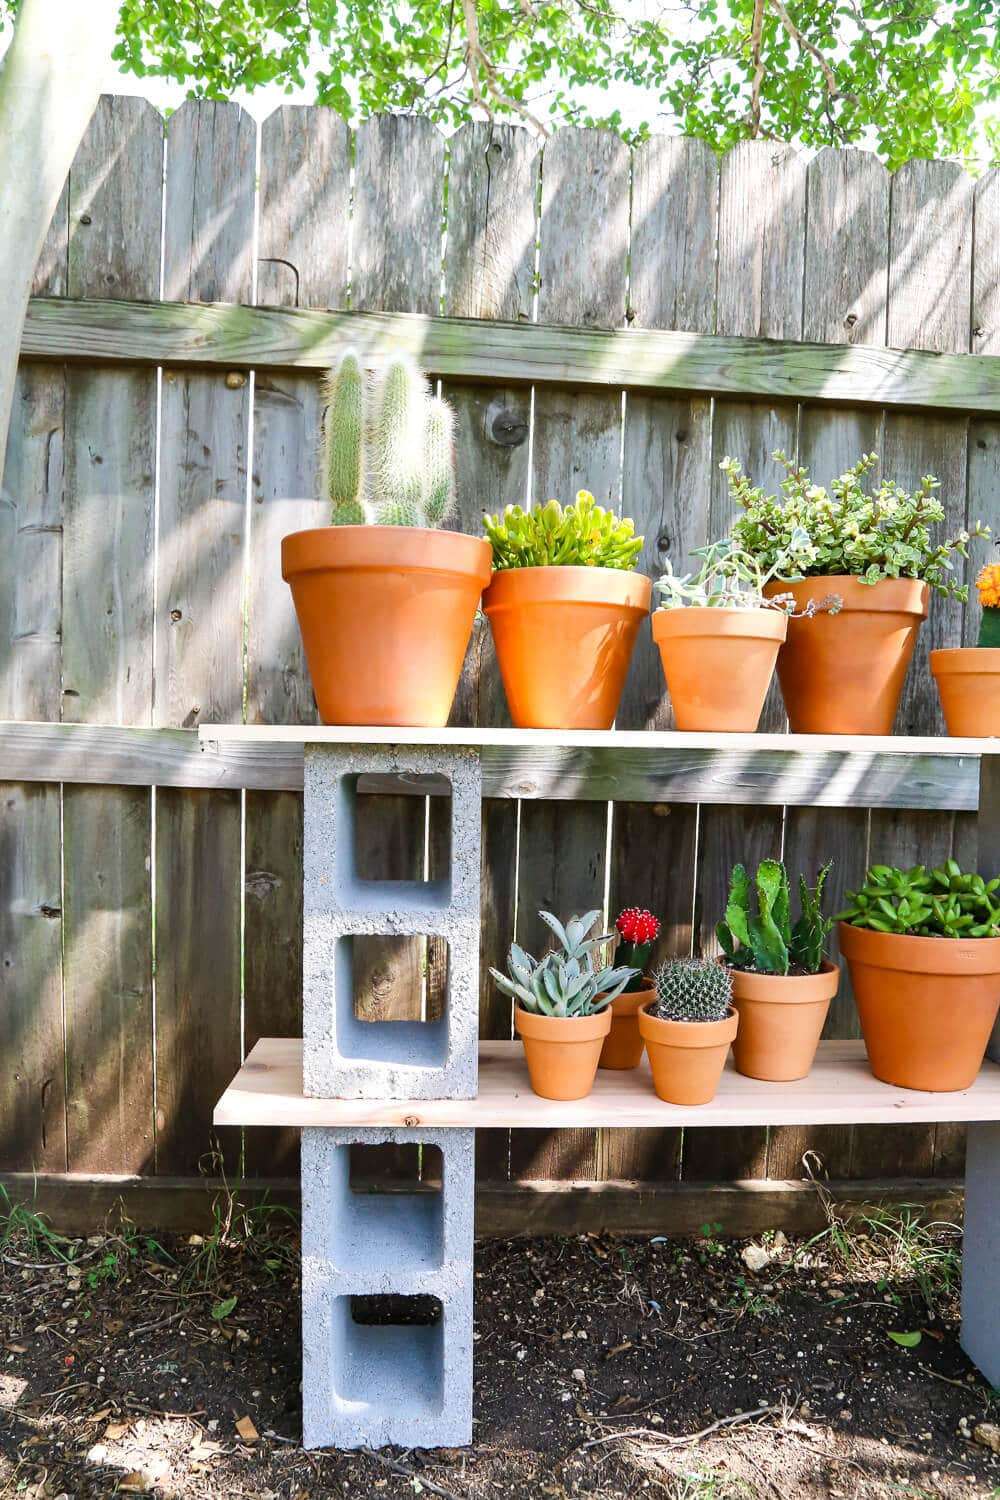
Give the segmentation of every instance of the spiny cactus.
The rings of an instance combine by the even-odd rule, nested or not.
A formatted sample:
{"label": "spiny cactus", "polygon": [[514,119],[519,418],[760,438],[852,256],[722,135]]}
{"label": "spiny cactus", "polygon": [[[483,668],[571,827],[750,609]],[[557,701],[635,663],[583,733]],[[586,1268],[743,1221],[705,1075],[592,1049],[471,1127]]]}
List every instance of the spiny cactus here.
{"label": "spiny cactus", "polygon": [[713,960],[698,958],[668,959],[653,975],[657,998],[649,1013],[659,1020],[712,1022],[724,1020],[730,1011],[732,999],[732,980],[728,969]]}
{"label": "spiny cactus", "polygon": [[433,395],[428,381],[407,355],[393,356],[382,371],[365,377],[357,353],[348,349],[326,381],[327,410],[324,433],[323,470],[332,508],[332,524],[371,524],[436,528],[449,518],[455,504],[453,413],[448,403]]}

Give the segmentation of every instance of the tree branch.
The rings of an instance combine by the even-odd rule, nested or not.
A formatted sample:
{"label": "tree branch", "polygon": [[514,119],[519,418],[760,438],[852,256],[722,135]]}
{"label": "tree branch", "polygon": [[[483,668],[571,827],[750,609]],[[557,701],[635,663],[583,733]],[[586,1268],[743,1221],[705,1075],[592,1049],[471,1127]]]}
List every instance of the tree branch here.
{"label": "tree branch", "polygon": [[482,47],[480,40],[476,0],[462,0],[463,12],[467,33],[466,67],[470,80],[474,103],[484,109],[489,118],[493,119],[493,111],[483,94],[479,73],[480,67],[485,75],[487,95],[499,105],[516,113],[545,138],[550,134],[545,124],[539,119],[520,101],[505,94],[500,86],[497,69]]}
{"label": "tree branch", "polygon": [[857,104],[856,95],[845,93],[840,89],[834,70],[817,46],[806,38],[792,20],[782,0],[772,0],[775,11],[783,27],[799,49],[813,57],[822,72],[826,88],[831,100],[843,98]]}
{"label": "tree branch", "polygon": [[762,55],[762,37],[765,6],[765,0],[755,0],[754,10],[750,35],[751,55],[754,68],[751,87],[751,98],[747,116],[751,138],[756,139],[760,132],[761,102],[761,95],[764,71]]}

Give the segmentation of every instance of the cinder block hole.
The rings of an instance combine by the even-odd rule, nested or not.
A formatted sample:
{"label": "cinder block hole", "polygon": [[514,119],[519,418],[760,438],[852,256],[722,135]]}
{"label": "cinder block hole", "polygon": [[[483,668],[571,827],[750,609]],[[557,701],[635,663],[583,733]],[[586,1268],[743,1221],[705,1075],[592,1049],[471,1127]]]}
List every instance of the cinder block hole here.
{"label": "cinder block hole", "polygon": [[355,1324],[366,1326],[399,1326],[432,1327],[439,1325],[442,1318],[442,1305],[439,1299],[431,1295],[410,1295],[387,1294],[383,1295],[355,1295],[350,1298],[352,1319]]}
{"label": "cinder block hole", "polygon": [[[332,1318],[334,1399],[342,1408],[349,1404],[363,1427],[366,1411],[385,1413],[404,1412],[415,1417],[438,1415],[442,1412],[444,1383],[444,1320],[441,1304],[433,1297],[336,1297]],[[356,1316],[356,1304],[375,1305],[375,1312]],[[434,1321],[428,1321],[425,1303],[436,1303]],[[385,1306],[398,1303],[409,1304],[405,1310]]]}
{"label": "cinder block hole", "polygon": [[332,1227],[334,1262],[346,1271],[373,1264],[390,1267],[400,1274],[434,1271],[443,1263],[444,1240],[443,1159],[440,1147],[420,1144],[378,1145],[351,1143],[348,1150],[347,1192],[339,1203]]}
{"label": "cinder block hole", "polygon": [[390,776],[362,776],[353,778],[355,874],[359,880],[369,882],[450,884],[451,857],[452,785],[444,774]]}
{"label": "cinder block hole", "polygon": [[395,1021],[437,1021],[444,1015],[448,973],[448,946],[446,940],[438,937],[380,935],[354,937],[352,941],[351,968],[353,1014],[357,1020],[366,1022]]}

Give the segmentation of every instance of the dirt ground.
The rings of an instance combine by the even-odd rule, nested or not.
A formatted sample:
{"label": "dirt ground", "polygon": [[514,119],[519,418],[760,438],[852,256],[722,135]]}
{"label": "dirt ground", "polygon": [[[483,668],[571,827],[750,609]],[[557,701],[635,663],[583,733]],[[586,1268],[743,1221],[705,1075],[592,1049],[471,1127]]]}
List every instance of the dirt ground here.
{"label": "dirt ground", "polygon": [[957,1344],[958,1233],[948,1225],[923,1229],[905,1213],[846,1228],[837,1221],[814,1241],[719,1242],[707,1225],[700,1240],[569,1238],[484,1243],[477,1251],[475,1441],[470,1450],[305,1453],[300,1447],[297,1231],[284,1215],[267,1209],[221,1222],[210,1237],[159,1241],[124,1226],[86,1241],[62,1240],[21,1210],[0,1220],[0,1496],[83,1497],[146,1493],[162,1497],[251,1497],[255,1500],[435,1496],[450,1500],[575,1496],[782,1497],[1000,1496],[1000,1400],[973,1371]]}

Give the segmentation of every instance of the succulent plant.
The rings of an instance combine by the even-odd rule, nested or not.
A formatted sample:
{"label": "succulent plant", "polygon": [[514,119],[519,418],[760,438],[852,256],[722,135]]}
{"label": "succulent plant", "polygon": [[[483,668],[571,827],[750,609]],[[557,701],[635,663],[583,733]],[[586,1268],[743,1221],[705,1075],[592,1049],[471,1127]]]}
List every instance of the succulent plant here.
{"label": "succulent plant", "polygon": [[740,967],[751,967],[758,972],[787,975],[792,965],[809,973],[818,972],[822,962],[826,939],[832,924],[822,913],[823,890],[831,865],[827,864],[820,870],[814,887],[809,886],[803,876],[799,876],[800,917],[791,924],[789,879],[783,863],[770,859],[760,862],[756,877],[756,912],[750,879],[744,866],[738,863],[732,871],[725,917],[716,928],[717,937],[728,961]]}
{"label": "succulent plant", "polygon": [[528,954],[515,943],[509,948],[507,977],[492,967],[490,972],[499,990],[515,998],[524,1009],[543,1015],[562,1018],[584,1017],[601,1011],[619,995],[637,971],[630,967],[596,967],[594,953],[611,940],[612,934],[592,934],[600,912],[595,910],[580,916],[573,916],[564,924],[551,913],[542,911],[538,914],[552,930],[561,947],[547,952],[540,961]]}
{"label": "succulent plant", "polygon": [[702,958],[674,958],[667,961],[655,971],[653,978],[657,997],[648,1012],[657,1019],[676,1021],[711,1022],[724,1020],[729,1013],[732,1001],[732,979],[728,968],[714,960]]}
{"label": "succulent plant", "polygon": [[427,379],[407,355],[393,356],[381,372],[366,375],[356,352],[347,349],[325,382],[327,406],[323,447],[323,473],[332,508],[331,524],[373,524],[435,528],[447,520],[455,505],[453,441],[454,414],[448,403],[433,395]]}
{"label": "succulent plant", "polygon": [[980,647],[1000,648],[1000,564],[992,564],[983,568],[976,579],[977,592],[982,611],[978,643]]}
{"label": "succulent plant", "polygon": [[[777,563],[765,570],[754,556],[742,549],[731,536],[693,550],[692,555],[702,560],[698,573],[676,574],[669,559],[665,560],[663,573],[653,586],[660,596],[660,609],[698,607],[732,609],[750,609],[771,608],[792,615],[799,613],[811,616],[820,610],[837,613],[843,601],[837,595],[820,602],[812,602],[802,611],[796,612],[794,595],[786,592],[765,597],[764,589],[778,574]],[[794,558],[796,548],[810,549],[810,537],[801,527],[789,538],[789,554]]]}
{"label": "succulent plant", "polygon": [[894,866],[874,865],[868,870],[864,884],[857,892],[847,892],[848,906],[836,919],[879,932],[943,938],[974,938],[1000,936],[1000,877],[987,881],[979,874],[963,872],[957,861],[950,859],[942,866],[931,870],[919,865],[905,871]]}
{"label": "succulent plant", "polygon": [[584,566],[631,570],[641,551],[644,538],[635,536],[631,519],[619,519],[610,511],[598,506],[591,492],[579,490],[574,504],[564,507],[554,498],[537,509],[525,511],[518,505],[508,505],[501,515],[484,514],[484,531],[493,548],[493,566],[495,570],[545,566]]}
{"label": "succulent plant", "polygon": [[660,921],[648,910],[627,906],[619,915],[615,923],[615,931],[618,936],[617,957],[636,970],[636,974],[625,986],[625,992],[634,992],[644,987],[644,972],[653,944],[660,932]]}

